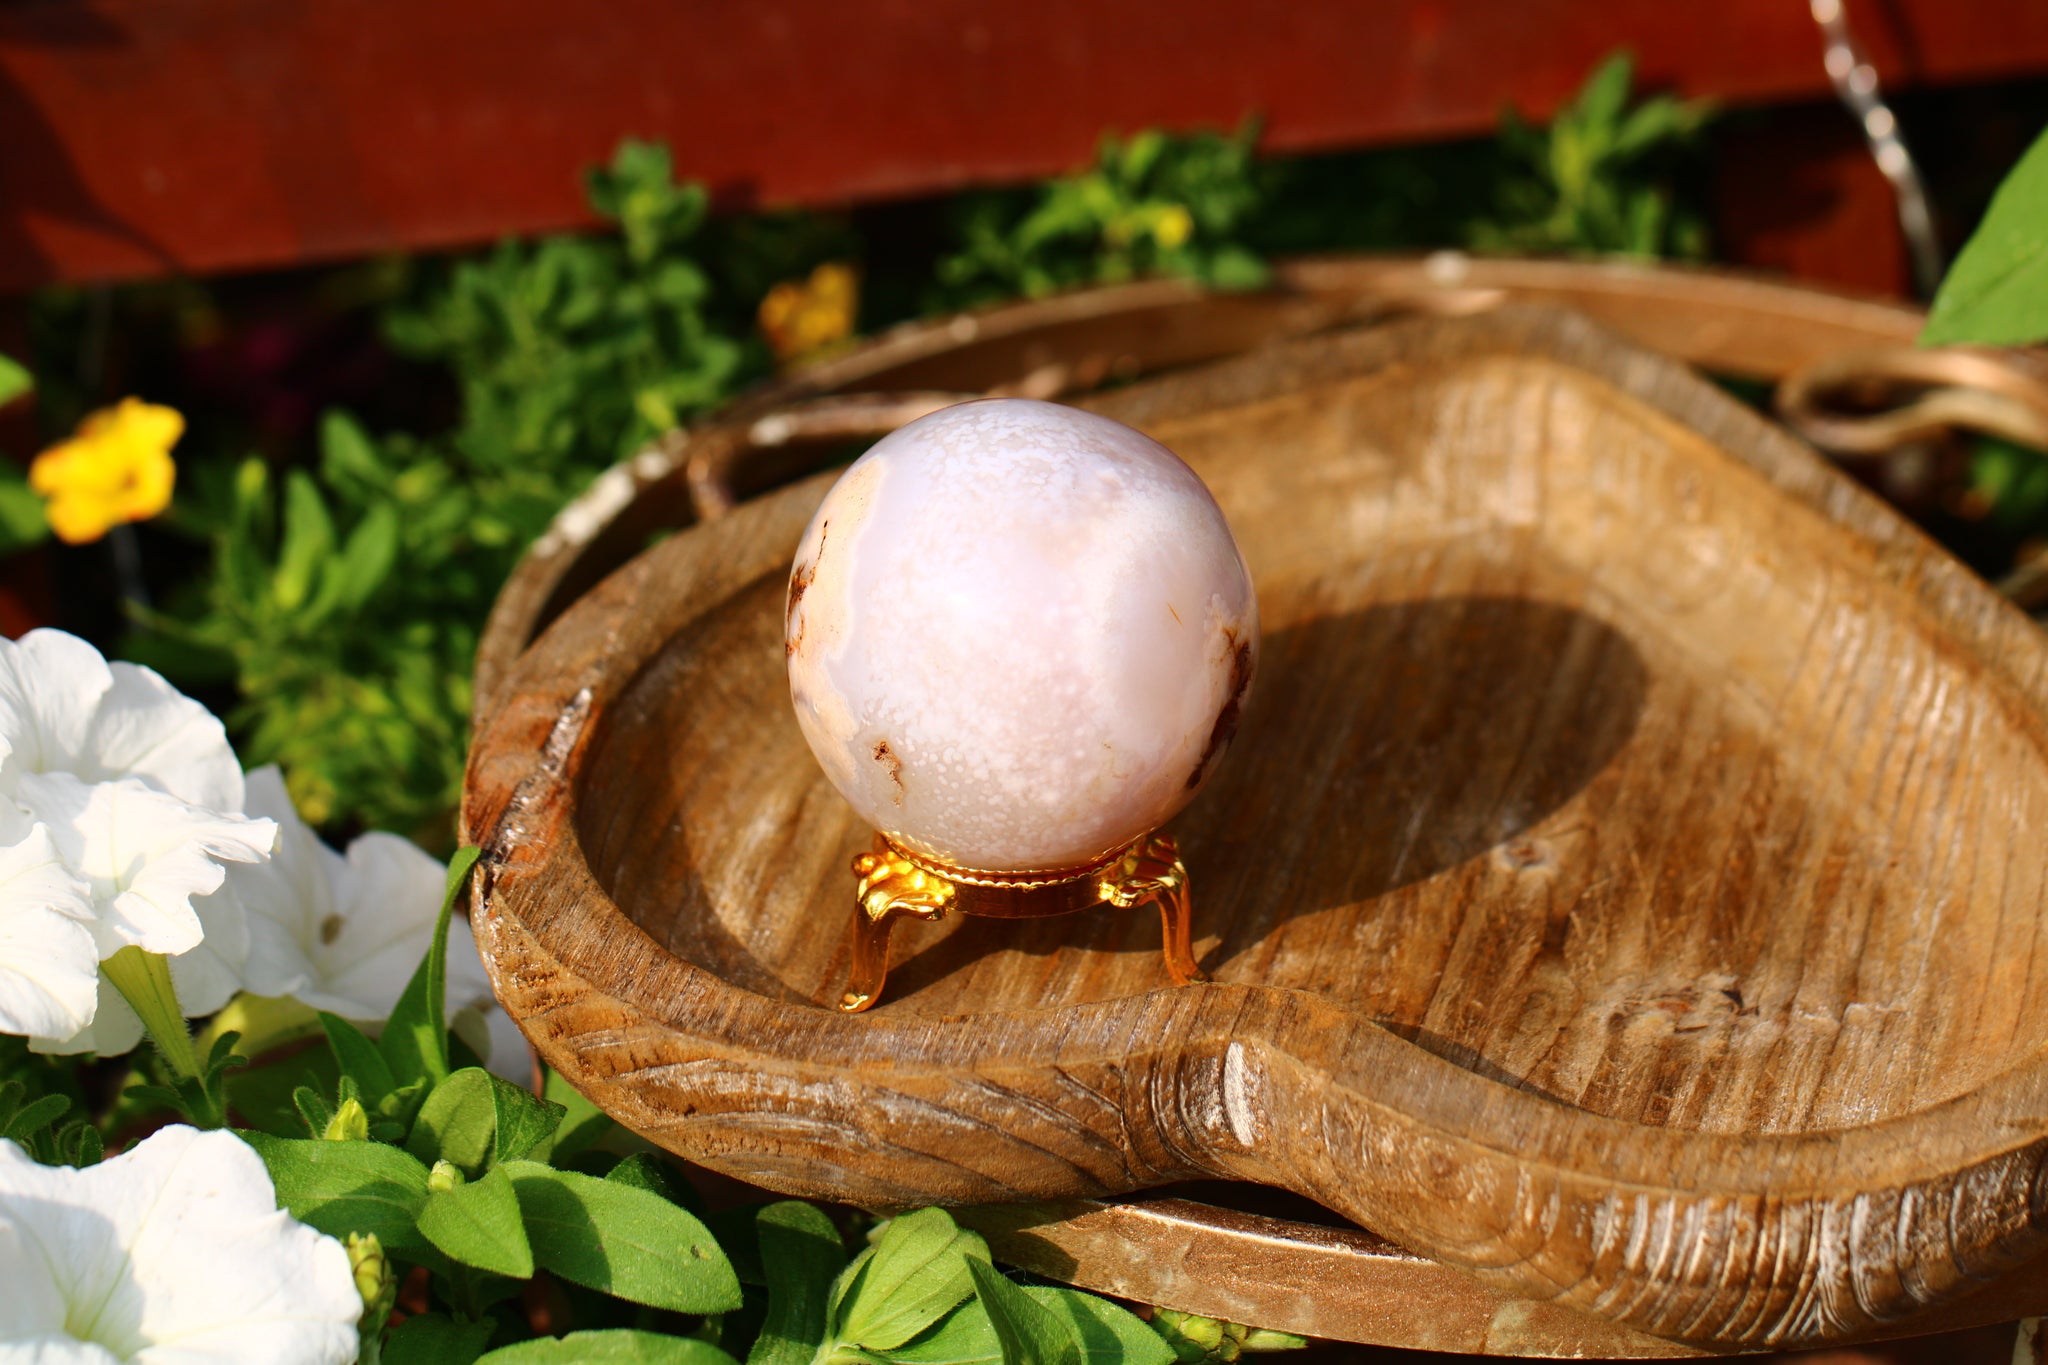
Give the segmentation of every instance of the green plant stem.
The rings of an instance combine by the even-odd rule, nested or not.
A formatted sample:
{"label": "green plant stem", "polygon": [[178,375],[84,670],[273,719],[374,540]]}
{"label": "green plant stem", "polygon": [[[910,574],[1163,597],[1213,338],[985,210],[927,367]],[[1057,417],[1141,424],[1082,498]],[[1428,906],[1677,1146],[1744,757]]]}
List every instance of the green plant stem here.
{"label": "green plant stem", "polygon": [[102,963],[102,971],[138,1015],[167,1063],[181,1080],[204,1080],[199,1059],[176,997],[166,958],[129,945]]}

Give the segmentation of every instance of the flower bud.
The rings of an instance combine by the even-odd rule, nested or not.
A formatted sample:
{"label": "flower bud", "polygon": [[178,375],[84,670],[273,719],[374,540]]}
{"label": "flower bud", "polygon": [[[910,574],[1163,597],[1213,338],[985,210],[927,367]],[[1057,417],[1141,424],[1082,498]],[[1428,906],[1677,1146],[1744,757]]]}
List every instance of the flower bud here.
{"label": "flower bud", "polygon": [[431,1170],[427,1182],[427,1187],[430,1193],[439,1193],[452,1190],[466,1183],[465,1177],[460,1169],[446,1160],[437,1160]]}
{"label": "flower bud", "polygon": [[1247,1352],[1266,1352],[1306,1348],[1308,1343],[1306,1337],[1273,1329],[1249,1329],[1243,1340],[1243,1349]]}
{"label": "flower bud", "polygon": [[359,1100],[352,1097],[344,1101],[325,1127],[321,1135],[323,1140],[333,1141],[368,1140],[368,1115]]}
{"label": "flower bud", "polygon": [[356,1287],[363,1301],[365,1321],[380,1326],[395,1304],[398,1286],[396,1272],[376,1235],[351,1233],[345,1240]]}
{"label": "flower bud", "polygon": [[1307,1345],[1305,1339],[1286,1332],[1252,1328],[1198,1315],[1157,1308],[1150,1323],[1184,1365],[1230,1365],[1246,1353],[1293,1349]]}
{"label": "flower bud", "polygon": [[1194,1363],[1218,1358],[1215,1353],[1224,1340],[1224,1324],[1216,1319],[1159,1308],[1154,1314],[1152,1325],[1181,1362]]}

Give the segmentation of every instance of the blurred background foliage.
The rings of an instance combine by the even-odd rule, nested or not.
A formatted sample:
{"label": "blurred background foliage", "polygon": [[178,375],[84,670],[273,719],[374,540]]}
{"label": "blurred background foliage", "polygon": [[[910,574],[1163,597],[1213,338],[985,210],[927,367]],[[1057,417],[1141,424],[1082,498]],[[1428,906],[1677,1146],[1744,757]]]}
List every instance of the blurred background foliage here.
{"label": "blurred background foliage", "polygon": [[[1547,129],[1508,114],[1493,140],[1275,162],[1254,157],[1255,130],[1104,138],[1095,164],[1041,185],[842,214],[711,214],[703,188],[676,184],[665,148],[629,142],[588,178],[587,195],[607,230],[511,242],[465,257],[379,261],[286,277],[46,293],[31,319],[38,422],[51,440],[113,394],[133,391],[186,412],[177,495],[169,515],[98,546],[61,550],[65,617],[226,712],[247,763],[280,763],[302,811],[335,835],[385,827],[446,850],[467,740],[470,666],[481,621],[519,554],[601,469],[771,374],[909,317],[1168,273],[1227,289],[1259,286],[1279,252],[1432,247],[1700,258],[1708,254],[1700,150],[1713,125],[1707,108],[1661,96],[1635,99],[1627,57],[1606,61]],[[2016,447],[1981,452],[1975,486],[2010,537],[2037,534],[2048,518],[2048,460]]]}

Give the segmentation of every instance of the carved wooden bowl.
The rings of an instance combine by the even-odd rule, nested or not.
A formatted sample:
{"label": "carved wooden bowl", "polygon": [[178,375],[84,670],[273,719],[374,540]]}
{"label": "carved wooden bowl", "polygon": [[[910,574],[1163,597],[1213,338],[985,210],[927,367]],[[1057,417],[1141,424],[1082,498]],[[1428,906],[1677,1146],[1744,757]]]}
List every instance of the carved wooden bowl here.
{"label": "carved wooden bowl", "polygon": [[1561,313],[1513,310],[1303,340],[1088,401],[1181,452],[1216,492],[1256,577],[1266,633],[1260,674],[1235,747],[1207,793],[1174,824],[1194,882],[1196,947],[1214,983],[1165,987],[1153,921],[1136,915],[904,928],[884,1004],[861,1018],[831,1008],[845,973],[851,858],[870,838],[818,772],[789,713],[779,641],[786,567],[825,477],[771,494],[650,549],[569,609],[513,669],[472,753],[464,826],[487,850],[472,915],[500,996],[548,1061],[630,1128],[693,1160],[776,1190],[879,1204],[1049,1199],[1215,1176],[1281,1185],[1498,1288],[1709,1348],[1815,1343],[1855,1335],[1948,1301],[2040,1249],[2048,1210],[2048,1002],[2042,946],[2048,866],[2048,642],[2029,621],[1806,449],[1689,373]]}

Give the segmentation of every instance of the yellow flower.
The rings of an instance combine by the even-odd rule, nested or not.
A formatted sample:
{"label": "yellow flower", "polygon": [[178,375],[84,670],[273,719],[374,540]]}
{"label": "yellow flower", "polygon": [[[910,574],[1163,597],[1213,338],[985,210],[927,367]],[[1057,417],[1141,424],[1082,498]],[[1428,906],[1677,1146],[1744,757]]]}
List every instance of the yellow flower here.
{"label": "yellow flower", "polygon": [[1152,235],[1160,246],[1169,250],[1176,249],[1186,244],[1193,234],[1194,222],[1191,212],[1181,204],[1171,204],[1161,209],[1152,226]]}
{"label": "yellow flower", "polygon": [[854,268],[844,263],[828,263],[818,266],[805,282],[785,281],[772,288],[759,306],[758,322],[777,358],[786,361],[812,354],[852,334],[858,305],[859,281]]}
{"label": "yellow flower", "polygon": [[84,544],[98,539],[114,526],[155,516],[170,503],[176,468],[169,452],[184,431],[184,417],[172,408],[148,404],[132,397],[85,417],[73,437],[41,453],[30,466],[29,481],[33,490],[47,499],[46,516],[55,534],[69,544]]}

